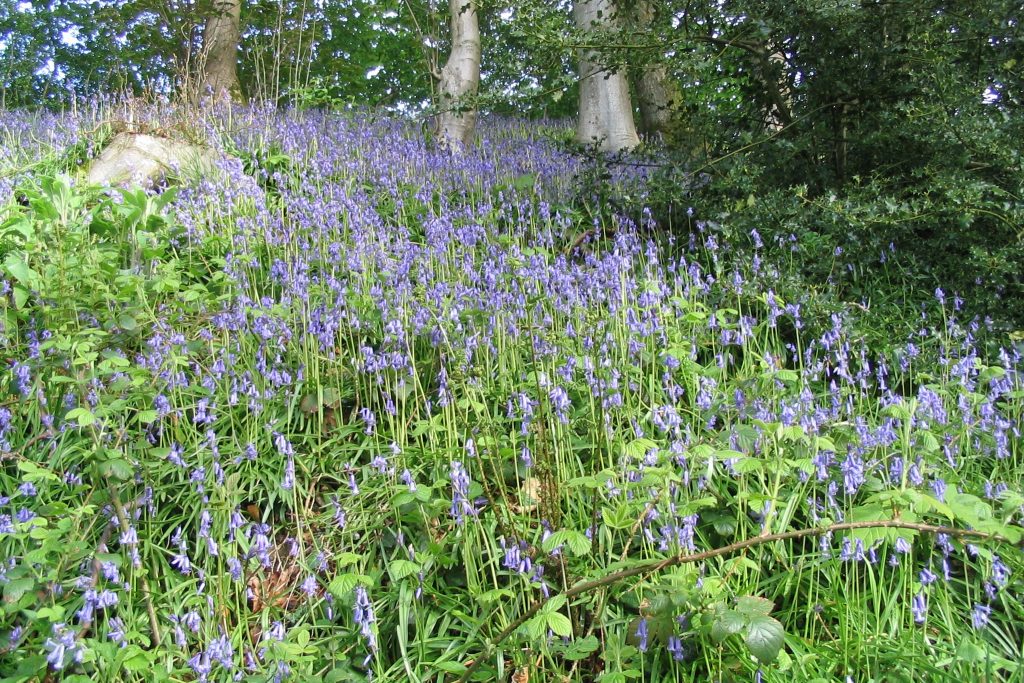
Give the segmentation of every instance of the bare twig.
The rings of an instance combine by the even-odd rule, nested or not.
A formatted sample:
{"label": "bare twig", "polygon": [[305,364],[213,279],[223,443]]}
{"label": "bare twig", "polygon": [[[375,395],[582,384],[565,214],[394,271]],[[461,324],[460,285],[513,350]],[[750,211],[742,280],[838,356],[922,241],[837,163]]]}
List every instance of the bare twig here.
{"label": "bare twig", "polygon": [[[908,530],[927,533],[944,534],[955,537],[999,542],[1016,545],[1008,539],[999,535],[972,530],[895,520],[886,520],[839,523],[823,527],[809,528],[753,537],[725,546],[701,552],[682,554],[660,560],[654,560],[640,563],[633,567],[621,570],[600,578],[578,583],[560,595],[567,600],[594,590],[635,576],[657,572],[670,567],[701,562],[764,544],[795,539],[820,536],[836,532],[884,528]],[[484,653],[474,659],[457,683],[466,683],[474,672],[487,657],[491,651],[510,636],[521,626],[536,614],[549,602],[550,598],[537,601],[503,630],[493,641],[487,643]]]}

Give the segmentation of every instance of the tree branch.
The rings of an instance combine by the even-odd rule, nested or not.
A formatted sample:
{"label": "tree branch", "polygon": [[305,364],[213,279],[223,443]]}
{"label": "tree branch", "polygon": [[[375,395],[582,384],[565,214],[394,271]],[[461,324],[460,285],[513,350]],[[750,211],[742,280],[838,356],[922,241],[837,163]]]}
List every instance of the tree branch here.
{"label": "tree branch", "polygon": [[[621,570],[600,578],[578,583],[560,595],[567,600],[599,588],[639,575],[657,572],[670,567],[701,562],[718,557],[729,555],[753,547],[774,542],[826,535],[835,532],[882,528],[901,529],[927,533],[944,534],[959,538],[971,538],[1017,545],[1005,537],[984,532],[896,520],[869,521],[837,523],[824,527],[808,528],[753,537],[722,547],[696,553],[682,554],[660,560],[647,561],[630,568]],[[538,601],[512,622],[491,642],[487,644],[485,652],[474,660],[460,678],[458,683],[466,683],[491,651],[515,632],[518,628],[535,615],[549,602],[550,598]]]}

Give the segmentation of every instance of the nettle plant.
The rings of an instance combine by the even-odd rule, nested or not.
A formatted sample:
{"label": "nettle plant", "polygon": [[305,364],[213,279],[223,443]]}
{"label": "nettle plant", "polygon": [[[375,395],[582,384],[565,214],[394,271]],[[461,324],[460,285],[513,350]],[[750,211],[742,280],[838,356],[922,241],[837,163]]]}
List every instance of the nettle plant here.
{"label": "nettle plant", "polygon": [[457,159],[429,150],[406,124],[317,113],[240,118],[227,147],[246,152],[217,178],[160,192],[102,191],[57,178],[23,176],[0,224],[6,399],[0,409],[2,591],[0,668],[10,681],[60,675],[69,680],[482,680],[560,677],[580,681],[882,678],[911,680],[915,675],[1008,675],[1016,670],[1021,630],[1021,359],[1010,350],[988,359],[978,349],[983,327],[959,319],[957,298],[937,292],[934,324],[882,354],[864,344],[841,311],[826,318],[766,260],[756,232],[744,257],[731,253],[715,225],[695,224],[689,244],[665,245],[621,214],[582,210],[570,176],[582,166],[564,152],[507,125],[487,131],[486,143]]}

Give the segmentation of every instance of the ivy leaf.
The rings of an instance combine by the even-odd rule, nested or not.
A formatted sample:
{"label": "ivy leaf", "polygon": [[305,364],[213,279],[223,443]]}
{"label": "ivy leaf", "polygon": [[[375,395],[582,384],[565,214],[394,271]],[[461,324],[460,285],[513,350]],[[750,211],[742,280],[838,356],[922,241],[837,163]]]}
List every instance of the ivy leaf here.
{"label": "ivy leaf", "polygon": [[783,646],[785,633],[783,625],[774,618],[764,615],[752,617],[745,639],[746,644],[752,654],[760,661],[764,663],[770,663],[776,659]]}

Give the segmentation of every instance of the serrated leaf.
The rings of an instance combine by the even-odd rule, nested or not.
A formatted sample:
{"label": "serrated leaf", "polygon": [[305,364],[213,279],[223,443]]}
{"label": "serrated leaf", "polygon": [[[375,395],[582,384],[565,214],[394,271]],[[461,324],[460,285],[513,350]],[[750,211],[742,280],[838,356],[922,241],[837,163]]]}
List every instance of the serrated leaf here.
{"label": "serrated leaf", "polygon": [[769,599],[757,596],[741,596],[736,599],[736,610],[749,616],[760,615],[769,615],[774,608],[774,603]]}
{"label": "serrated leaf", "polygon": [[345,573],[334,578],[328,585],[328,591],[336,598],[340,599],[348,595],[358,584],[369,585],[372,583],[369,577],[360,574],[352,573]]}
{"label": "serrated leaf", "polygon": [[837,448],[834,442],[829,437],[819,436],[815,438],[815,443],[817,450],[824,451],[837,452]]}
{"label": "serrated leaf", "polygon": [[103,476],[108,476],[125,481],[131,479],[134,475],[134,469],[126,460],[119,458],[102,462],[99,466],[100,472]]}
{"label": "serrated leaf", "polygon": [[547,615],[543,614],[539,614],[531,618],[524,624],[524,628],[529,638],[535,640],[539,640],[545,636],[547,628]]}
{"label": "serrated leaf", "polygon": [[362,556],[356,553],[348,552],[344,552],[338,554],[333,557],[335,567],[340,568],[348,566],[356,563],[362,559]]}
{"label": "serrated leaf", "polygon": [[732,464],[732,467],[735,472],[739,474],[744,474],[758,472],[763,469],[763,463],[755,458],[743,457]]}
{"label": "serrated leaf", "polygon": [[419,564],[405,559],[396,559],[389,563],[388,567],[388,571],[392,578],[397,581],[407,577],[418,573],[421,569]]}
{"label": "serrated leaf", "polygon": [[636,517],[631,506],[623,504],[616,507],[614,510],[606,507],[602,508],[602,518],[605,525],[612,529],[619,530],[630,529],[635,523]]}
{"label": "serrated leaf", "polygon": [[17,603],[25,594],[33,589],[35,585],[35,579],[30,576],[11,580],[4,586],[3,593],[5,602],[10,604]]}
{"label": "serrated leaf", "polygon": [[572,625],[568,618],[563,614],[559,612],[553,612],[548,614],[546,619],[548,628],[556,635],[562,637],[571,637],[572,633]]}
{"label": "serrated leaf", "polygon": [[573,640],[566,648],[562,656],[565,660],[575,661],[584,659],[597,650],[600,646],[600,642],[593,634],[584,638]]}
{"label": "serrated leaf", "polygon": [[721,642],[730,636],[742,631],[746,623],[746,617],[741,613],[734,610],[722,610],[714,615],[714,619],[711,630],[711,638],[717,642]]}
{"label": "serrated leaf", "polygon": [[723,449],[716,451],[715,456],[717,461],[735,460],[739,461],[747,458],[747,455],[738,451],[730,449]]}
{"label": "serrated leaf", "polygon": [[650,439],[646,438],[639,438],[632,441],[624,446],[624,453],[629,456],[635,458],[642,458],[650,451],[657,448],[657,443]]}
{"label": "serrated leaf", "polygon": [[778,656],[783,646],[785,633],[783,625],[777,620],[769,616],[760,615],[751,618],[745,639],[746,644],[751,653],[760,661],[766,663],[773,662]]}
{"label": "serrated leaf", "polygon": [[83,407],[79,407],[71,410],[65,416],[67,420],[75,420],[81,428],[90,426],[96,422],[96,417],[91,411]]}
{"label": "serrated leaf", "polygon": [[496,602],[503,599],[513,598],[515,595],[512,591],[506,588],[495,588],[474,596],[477,601],[483,604],[488,604]]}
{"label": "serrated leaf", "polygon": [[932,496],[910,488],[906,493],[913,503],[917,512],[924,514],[933,511],[937,512],[953,522],[957,518],[951,507]]}
{"label": "serrated leaf", "polygon": [[586,535],[574,530],[567,529],[563,529],[549,535],[542,545],[544,551],[549,553],[561,546],[567,546],[574,556],[579,556],[589,554],[591,547],[591,540]]}

